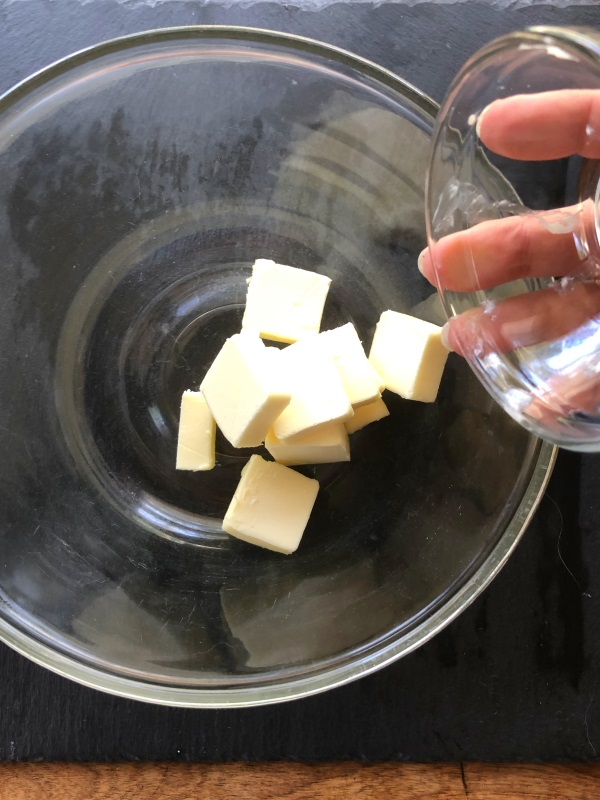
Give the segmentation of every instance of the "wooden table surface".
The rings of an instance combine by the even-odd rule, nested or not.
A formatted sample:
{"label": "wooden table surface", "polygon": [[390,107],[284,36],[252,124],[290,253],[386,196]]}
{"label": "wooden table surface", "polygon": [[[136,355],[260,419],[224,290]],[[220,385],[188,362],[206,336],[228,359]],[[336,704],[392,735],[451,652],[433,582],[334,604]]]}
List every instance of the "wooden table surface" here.
{"label": "wooden table surface", "polygon": [[138,798],[164,800],[315,800],[368,800],[373,797],[388,800],[491,800],[598,800],[600,796],[600,765],[488,765],[467,763],[461,764],[384,764],[368,765],[348,761],[344,763],[311,765],[291,763],[279,764],[224,764],[215,765],[161,764],[84,765],[64,764],[0,764],[0,800],[134,800]]}

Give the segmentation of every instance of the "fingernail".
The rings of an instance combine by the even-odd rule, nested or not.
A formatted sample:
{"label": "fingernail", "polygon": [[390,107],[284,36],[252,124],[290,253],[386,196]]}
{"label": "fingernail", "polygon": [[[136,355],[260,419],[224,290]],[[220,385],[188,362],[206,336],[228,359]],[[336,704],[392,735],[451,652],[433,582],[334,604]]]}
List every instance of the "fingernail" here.
{"label": "fingernail", "polygon": [[480,113],[477,120],[476,125],[476,132],[478,137],[481,138],[481,126],[482,120],[489,107],[490,106],[486,106]]}
{"label": "fingernail", "polygon": [[452,348],[449,342],[449,322],[446,322],[442,328],[441,333],[441,343],[447,350],[452,351]]}
{"label": "fingernail", "polygon": [[417,265],[419,270],[422,274],[424,274],[423,269],[424,258],[427,252],[428,248],[424,248],[426,249],[422,250],[418,257]]}

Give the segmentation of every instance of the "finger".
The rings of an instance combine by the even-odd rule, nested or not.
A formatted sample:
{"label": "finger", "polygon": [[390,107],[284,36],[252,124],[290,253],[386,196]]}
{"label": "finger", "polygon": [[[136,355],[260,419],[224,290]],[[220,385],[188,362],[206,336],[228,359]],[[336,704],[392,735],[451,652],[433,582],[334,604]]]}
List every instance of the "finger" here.
{"label": "finger", "polygon": [[587,158],[600,158],[600,90],[582,89],[578,90],[558,90],[526,95],[518,95],[494,101],[484,109],[478,120],[477,129],[481,141],[493,152],[512,159],[536,161],[562,158],[574,154],[578,154]]}
{"label": "finger", "polygon": [[584,325],[590,320],[600,315],[600,284],[581,282],[567,285],[564,289],[559,283],[542,290],[512,297],[495,304],[491,303],[471,309],[449,320],[445,338],[449,348],[463,355],[474,355],[482,357],[492,352],[509,352],[515,349],[561,338]]}
{"label": "finger", "polygon": [[587,253],[586,244],[593,232],[594,220],[593,203],[587,200],[584,204],[551,212],[519,215],[480,223],[467,230],[445,236],[435,244],[436,251],[437,277],[429,249],[423,252],[418,265],[426,278],[441,289],[464,292],[486,289],[521,278],[547,278],[568,275],[576,271],[585,271],[583,260]]}
{"label": "finger", "polygon": [[534,397],[522,412],[528,416],[536,422],[551,428],[555,426],[557,417],[567,418],[574,417],[578,423],[587,421],[596,425],[600,418],[600,377],[586,372],[575,376],[563,377],[558,377],[548,382],[543,388],[543,393],[538,397]]}

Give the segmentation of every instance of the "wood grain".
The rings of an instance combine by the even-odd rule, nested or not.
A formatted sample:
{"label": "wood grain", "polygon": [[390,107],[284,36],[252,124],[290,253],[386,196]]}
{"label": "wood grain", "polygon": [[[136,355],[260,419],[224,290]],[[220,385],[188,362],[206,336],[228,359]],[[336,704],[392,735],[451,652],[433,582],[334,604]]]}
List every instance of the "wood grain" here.
{"label": "wood grain", "polygon": [[345,763],[311,765],[290,763],[280,764],[221,764],[217,765],[161,764],[78,765],[72,764],[0,764],[0,800],[130,800],[154,798],[165,800],[302,800],[367,800],[378,798],[393,800],[518,800],[596,800],[600,795],[600,764],[582,765],[385,764],[368,765]]}

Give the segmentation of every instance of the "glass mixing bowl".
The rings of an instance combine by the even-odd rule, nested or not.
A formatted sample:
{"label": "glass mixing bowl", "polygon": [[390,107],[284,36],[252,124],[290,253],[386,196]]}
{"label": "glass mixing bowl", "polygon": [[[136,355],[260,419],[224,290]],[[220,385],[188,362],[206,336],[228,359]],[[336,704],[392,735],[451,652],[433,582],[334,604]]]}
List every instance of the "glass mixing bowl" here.
{"label": "glass mixing bowl", "polygon": [[0,482],[0,638],[23,654],[74,680],[124,696],[173,705],[224,706],[259,704],[303,696],[357,678],[413,650],[458,614],[494,576],[516,544],[544,488],[554,451],[515,423],[493,402],[462,359],[451,355],[437,403],[420,405],[389,395],[390,417],[352,436],[352,462],[304,470],[322,483],[317,503],[298,553],[288,557],[249,546],[220,532],[220,523],[247,456],[217,438],[217,466],[211,473],[177,473],[173,467],[181,390],[197,386],[226,336],[239,330],[250,267],[257,256],[324,272],[333,279],[322,327],[353,321],[367,346],[380,313],[388,307],[442,322],[440,302],[415,265],[425,241],[424,183],[436,106],[427,97],[387,71],[339,50],[307,40],[266,32],[226,28],[190,28],[151,32],[100,45],[43,70],[0,99],[0,251],[2,255]]}
{"label": "glass mixing bowl", "polygon": [[[433,140],[433,152],[427,188],[429,250],[446,312],[451,318],[452,344],[464,354],[490,393],[521,425],[552,442],[574,450],[600,451],[600,227],[598,215],[600,188],[600,38],[592,31],[540,27],[498,38],[473,56],[456,77],[441,107]],[[598,108],[594,111],[589,90],[596,94]]]}

